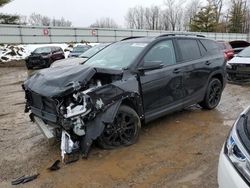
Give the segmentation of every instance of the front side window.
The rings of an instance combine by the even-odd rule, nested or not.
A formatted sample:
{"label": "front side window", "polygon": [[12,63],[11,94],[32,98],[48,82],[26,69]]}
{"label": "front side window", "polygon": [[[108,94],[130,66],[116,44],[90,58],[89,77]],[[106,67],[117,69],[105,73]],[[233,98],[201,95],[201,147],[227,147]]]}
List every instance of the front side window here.
{"label": "front side window", "polygon": [[192,39],[178,39],[177,42],[181,52],[182,56],[182,60],[185,61],[195,60],[200,58],[201,56],[200,50],[198,44],[196,40]]}
{"label": "front side window", "polygon": [[174,48],[172,40],[167,40],[158,43],[149,50],[149,51],[144,58],[144,62],[143,66],[150,66],[156,64],[163,64],[164,66],[176,64],[176,60]]}

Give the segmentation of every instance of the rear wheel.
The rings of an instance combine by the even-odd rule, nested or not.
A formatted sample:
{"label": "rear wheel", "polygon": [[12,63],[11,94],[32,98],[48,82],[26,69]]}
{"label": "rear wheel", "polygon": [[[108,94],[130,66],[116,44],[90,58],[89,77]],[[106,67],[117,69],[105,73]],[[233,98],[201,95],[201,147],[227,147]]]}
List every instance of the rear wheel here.
{"label": "rear wheel", "polygon": [[117,148],[123,146],[128,146],[134,144],[137,140],[138,139],[141,126],[140,118],[134,110],[128,106],[122,105],[119,109],[114,119],[113,123],[109,124],[106,125],[104,130],[100,137],[99,137],[97,141],[99,146],[105,149],[112,149]]}
{"label": "rear wheel", "polygon": [[209,109],[209,110],[213,109],[218,105],[220,101],[223,88],[222,89],[222,84],[219,79],[215,78],[212,78],[208,85],[208,86],[204,100],[199,105],[205,109]]}

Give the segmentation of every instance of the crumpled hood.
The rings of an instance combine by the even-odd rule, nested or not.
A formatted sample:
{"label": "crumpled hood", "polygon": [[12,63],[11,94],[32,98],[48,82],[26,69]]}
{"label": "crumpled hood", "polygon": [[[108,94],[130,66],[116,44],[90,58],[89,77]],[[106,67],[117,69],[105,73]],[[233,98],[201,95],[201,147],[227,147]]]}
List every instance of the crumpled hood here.
{"label": "crumpled hood", "polygon": [[51,67],[67,66],[73,66],[78,65],[86,61],[88,59],[86,58],[75,57],[77,58],[72,57],[74,58],[70,58],[54,61],[56,62],[52,63]]}
{"label": "crumpled hood", "polygon": [[24,86],[25,90],[30,90],[43,96],[48,97],[53,97],[64,96],[69,94],[77,90],[86,85],[89,80],[98,72],[103,73],[118,75],[122,74],[122,70],[117,70],[98,68],[82,65],[76,65],[78,66],[57,67],[44,69],[38,72],[25,81]]}

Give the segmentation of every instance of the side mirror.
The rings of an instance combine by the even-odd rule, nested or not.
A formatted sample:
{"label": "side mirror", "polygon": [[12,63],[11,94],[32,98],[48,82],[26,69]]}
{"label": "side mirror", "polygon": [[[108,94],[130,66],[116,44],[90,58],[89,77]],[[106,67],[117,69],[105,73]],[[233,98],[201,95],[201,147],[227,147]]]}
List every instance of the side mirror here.
{"label": "side mirror", "polygon": [[149,64],[147,65],[143,65],[143,66],[138,68],[138,71],[146,71],[151,70],[160,69],[164,66],[162,61],[145,61],[144,64]]}

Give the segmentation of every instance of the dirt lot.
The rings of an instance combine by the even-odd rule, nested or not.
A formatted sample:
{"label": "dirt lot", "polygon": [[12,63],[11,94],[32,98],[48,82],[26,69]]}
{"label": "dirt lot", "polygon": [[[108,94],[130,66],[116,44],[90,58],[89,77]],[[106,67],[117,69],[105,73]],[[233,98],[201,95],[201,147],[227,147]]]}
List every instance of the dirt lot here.
{"label": "dirt lot", "polygon": [[56,160],[60,158],[59,144],[52,146],[48,144],[35,124],[30,122],[27,114],[23,114],[24,104],[24,94],[21,88],[21,83],[28,76],[27,69],[20,67],[13,68],[0,68],[0,152],[0,187],[11,187],[10,182],[13,178],[36,173],[41,173],[37,180],[27,183],[24,187],[40,187],[44,188],[57,187],[152,187],[179,187],[183,188],[190,187],[217,187],[217,167],[219,152],[231,126],[235,119],[244,108],[248,106],[250,97],[250,86],[240,86],[228,84],[224,92],[220,105],[214,111],[205,111],[196,106],[191,107],[180,112],[164,117],[149,124],[143,127],[139,142],[132,146],[115,150],[106,151],[94,147],[91,152],[88,160],[82,159],[75,163],[67,165],[62,165],[61,169],[55,172],[50,172],[46,169]]}

